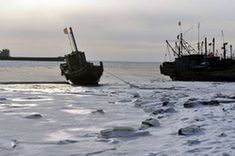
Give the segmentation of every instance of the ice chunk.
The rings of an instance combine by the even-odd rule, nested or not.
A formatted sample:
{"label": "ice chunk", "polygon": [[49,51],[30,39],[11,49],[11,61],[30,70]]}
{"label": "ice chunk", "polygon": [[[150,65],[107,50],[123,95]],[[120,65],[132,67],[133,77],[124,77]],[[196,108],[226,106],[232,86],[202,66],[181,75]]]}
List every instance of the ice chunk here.
{"label": "ice chunk", "polygon": [[131,127],[119,126],[121,127],[116,127],[109,129],[101,130],[98,136],[99,137],[106,138],[110,138],[125,137],[135,137],[140,136],[147,135],[150,133],[146,131],[137,131],[133,128]]}
{"label": "ice chunk", "polygon": [[148,118],[150,119],[145,119],[147,120],[143,121],[141,126],[140,129],[145,129],[151,127],[159,127],[160,126],[160,122],[156,119],[152,118]]}
{"label": "ice chunk", "polygon": [[33,119],[38,119],[42,118],[42,115],[37,113],[36,113],[29,115],[24,118]]}
{"label": "ice chunk", "polygon": [[184,128],[180,128],[178,132],[179,135],[182,135],[187,136],[196,134],[200,132],[202,131],[200,130],[202,130],[200,126],[192,125]]}

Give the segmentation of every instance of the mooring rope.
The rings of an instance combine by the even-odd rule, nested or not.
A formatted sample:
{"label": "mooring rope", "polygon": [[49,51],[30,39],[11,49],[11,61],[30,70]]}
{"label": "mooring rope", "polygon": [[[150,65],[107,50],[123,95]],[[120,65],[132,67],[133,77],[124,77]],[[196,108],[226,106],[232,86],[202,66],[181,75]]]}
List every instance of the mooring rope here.
{"label": "mooring rope", "polygon": [[138,88],[139,90],[140,87],[131,83],[127,81],[112,73],[106,70],[105,71],[105,72],[114,77],[118,79],[126,84],[130,86],[130,88]]}

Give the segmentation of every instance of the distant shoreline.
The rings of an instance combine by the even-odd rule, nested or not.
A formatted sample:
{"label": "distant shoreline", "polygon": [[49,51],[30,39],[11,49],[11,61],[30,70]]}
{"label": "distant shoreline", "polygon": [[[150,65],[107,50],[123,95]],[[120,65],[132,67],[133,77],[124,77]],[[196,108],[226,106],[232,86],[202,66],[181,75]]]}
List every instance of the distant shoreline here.
{"label": "distant shoreline", "polygon": [[64,61],[65,58],[63,57],[0,57],[0,60],[15,61]]}

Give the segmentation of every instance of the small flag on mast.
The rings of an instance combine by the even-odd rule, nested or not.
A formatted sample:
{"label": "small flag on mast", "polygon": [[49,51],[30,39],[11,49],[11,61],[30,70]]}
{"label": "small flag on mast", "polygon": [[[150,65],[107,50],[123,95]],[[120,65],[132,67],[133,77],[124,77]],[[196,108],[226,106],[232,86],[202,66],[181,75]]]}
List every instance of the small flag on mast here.
{"label": "small flag on mast", "polygon": [[64,30],[64,34],[68,34],[68,29],[66,28],[68,27],[64,28],[63,32]]}
{"label": "small flag on mast", "polygon": [[181,21],[180,22],[179,20],[178,25],[181,26]]}

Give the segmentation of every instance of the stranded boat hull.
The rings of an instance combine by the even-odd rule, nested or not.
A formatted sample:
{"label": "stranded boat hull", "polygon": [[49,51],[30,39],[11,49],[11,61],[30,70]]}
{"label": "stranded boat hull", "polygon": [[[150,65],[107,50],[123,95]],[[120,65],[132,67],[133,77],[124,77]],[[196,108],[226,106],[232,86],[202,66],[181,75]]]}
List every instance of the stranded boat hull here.
{"label": "stranded boat hull", "polygon": [[60,64],[61,74],[65,76],[65,78],[73,83],[73,84],[78,85],[98,85],[98,83],[103,72],[103,64],[104,63],[100,62],[100,65],[94,65],[93,63],[87,62],[85,56],[84,52],[76,51],[70,54],[66,55],[65,56],[66,63]]}
{"label": "stranded boat hull", "polygon": [[98,85],[98,83],[103,72],[103,67],[102,62],[100,66],[97,66],[90,64],[85,67],[73,72],[70,72],[62,69],[67,80],[70,80],[73,84],[78,85],[90,85],[94,86]]}
{"label": "stranded boat hull", "polygon": [[169,68],[169,65],[161,65],[160,68],[161,73],[168,76],[173,80],[178,81],[202,81],[227,82],[235,82],[235,65],[232,66],[225,69],[224,68],[222,69],[219,68],[215,69],[211,69],[195,71],[184,71],[178,72],[172,68]]}
{"label": "stranded boat hull", "polygon": [[[174,61],[170,62],[164,62],[160,67],[160,72],[165,75],[169,76],[172,80],[187,81],[218,81],[231,82],[235,82],[235,62],[232,47],[230,44],[230,57],[228,57],[226,53],[227,53],[226,46],[229,43],[225,42],[223,44],[223,52],[220,56],[217,49],[215,52],[215,38],[212,39],[212,43],[207,44],[207,37],[203,42],[198,41],[198,50],[195,50],[188,42],[183,39],[182,33],[176,37],[178,38],[172,46],[167,39],[166,41],[168,48],[173,52],[174,56],[176,56]],[[209,51],[207,47],[209,45],[211,47]],[[203,44],[205,46],[203,49]]]}
{"label": "stranded boat hull", "polygon": [[65,34],[68,34],[71,39],[72,42],[71,43],[73,46],[71,48],[76,50],[71,53],[67,55],[65,55],[65,61],[67,62],[60,65],[61,73],[62,77],[64,75],[66,79],[72,82],[73,84],[78,85],[92,86],[97,85],[103,72],[103,64],[104,63],[100,62],[100,65],[94,65],[93,63],[87,62],[86,57],[84,52],[78,50],[75,39],[73,33],[72,28],[70,27],[68,32],[67,28],[65,29],[64,30]]}
{"label": "stranded boat hull", "polygon": [[[220,58],[210,58],[215,60],[213,60],[213,61],[207,58],[208,59],[203,59],[204,57],[205,56],[201,55],[202,60],[201,61],[199,60],[195,61],[195,56],[191,55],[187,55],[189,56],[181,56],[183,57],[177,59],[173,62],[165,62],[161,65],[160,66],[160,72],[165,75],[169,76],[172,80],[185,81],[212,81],[231,82],[235,82],[235,60],[230,59],[220,60],[218,59]],[[200,55],[196,56],[200,58]],[[190,58],[194,58],[191,61]],[[194,59],[194,64],[193,62]]]}

